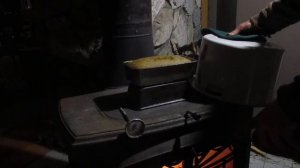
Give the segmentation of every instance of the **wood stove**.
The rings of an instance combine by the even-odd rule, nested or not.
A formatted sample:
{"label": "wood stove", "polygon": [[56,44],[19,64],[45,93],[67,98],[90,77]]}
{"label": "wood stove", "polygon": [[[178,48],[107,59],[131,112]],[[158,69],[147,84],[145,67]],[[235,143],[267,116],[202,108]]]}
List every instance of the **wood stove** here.
{"label": "wood stove", "polygon": [[[127,86],[115,89],[111,89],[100,92],[62,99],[60,103],[60,113],[63,124],[66,131],[66,142],[69,147],[69,159],[72,167],[104,167],[108,168],[121,167],[143,167],[159,168],[176,164],[184,160],[184,167],[192,167],[195,162],[195,153],[202,153],[219,146],[227,147],[233,145],[234,166],[239,168],[248,167],[250,140],[250,129],[248,124],[252,113],[252,108],[218,102],[199,95],[191,88],[188,89],[186,96],[182,100],[145,109],[135,109],[130,107],[127,100],[130,98]],[[135,137],[128,136],[125,131],[126,121],[120,107],[126,112],[127,120],[138,119],[142,120],[145,126],[141,136]],[[133,126],[133,132],[141,128]]]}

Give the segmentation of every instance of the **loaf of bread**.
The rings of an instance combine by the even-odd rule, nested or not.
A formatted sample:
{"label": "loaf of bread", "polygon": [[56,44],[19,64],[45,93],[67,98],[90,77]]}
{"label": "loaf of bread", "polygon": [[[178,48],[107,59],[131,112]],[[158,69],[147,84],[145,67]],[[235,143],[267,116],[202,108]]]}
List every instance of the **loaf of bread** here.
{"label": "loaf of bread", "polygon": [[189,63],[191,62],[191,60],[185,57],[177,55],[160,55],[158,56],[153,56],[141,58],[134,60],[126,62],[129,67],[133,69],[144,69],[160,67],[175,65]]}

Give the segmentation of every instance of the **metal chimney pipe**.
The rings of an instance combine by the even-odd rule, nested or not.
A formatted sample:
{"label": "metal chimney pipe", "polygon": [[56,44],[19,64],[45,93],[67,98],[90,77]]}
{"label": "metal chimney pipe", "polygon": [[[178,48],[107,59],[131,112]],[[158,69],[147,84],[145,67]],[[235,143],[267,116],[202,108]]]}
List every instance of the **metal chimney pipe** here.
{"label": "metal chimney pipe", "polygon": [[106,29],[107,34],[104,40],[104,57],[106,58],[105,65],[107,70],[108,84],[110,86],[119,86],[126,85],[127,81],[125,75],[125,69],[123,65],[124,61],[143,57],[152,55],[154,54],[154,50],[152,33],[152,29],[151,0],[116,0],[113,2],[106,2],[113,6],[113,10],[109,13],[113,13],[111,19],[106,19],[107,24]]}

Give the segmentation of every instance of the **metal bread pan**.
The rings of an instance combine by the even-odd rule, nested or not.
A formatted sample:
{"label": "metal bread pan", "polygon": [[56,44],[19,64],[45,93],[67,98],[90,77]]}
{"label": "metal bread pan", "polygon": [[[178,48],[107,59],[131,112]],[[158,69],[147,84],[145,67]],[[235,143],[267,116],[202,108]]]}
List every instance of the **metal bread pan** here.
{"label": "metal bread pan", "polygon": [[129,61],[124,62],[125,66],[126,74],[126,76],[129,81],[129,83],[141,87],[154,85],[167,83],[190,78],[195,72],[197,64],[197,61],[194,59],[189,57],[185,57],[191,60],[191,62],[187,63],[168,66],[164,66],[160,67],[143,69],[134,69],[128,66],[127,64]]}

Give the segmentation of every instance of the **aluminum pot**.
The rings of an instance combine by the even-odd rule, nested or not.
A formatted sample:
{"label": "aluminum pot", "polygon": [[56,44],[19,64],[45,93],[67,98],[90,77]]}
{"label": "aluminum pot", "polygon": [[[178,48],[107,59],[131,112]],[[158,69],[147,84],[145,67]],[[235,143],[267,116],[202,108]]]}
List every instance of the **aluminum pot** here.
{"label": "aluminum pot", "polygon": [[244,41],[234,41],[220,38],[211,34],[203,35],[200,51],[200,57],[197,64],[197,68],[195,78],[193,82],[193,85],[195,89],[204,94],[222,101],[237,104],[255,106],[263,106],[273,99],[274,89],[277,79],[282,57],[284,50],[274,44],[268,42],[264,43]]}

